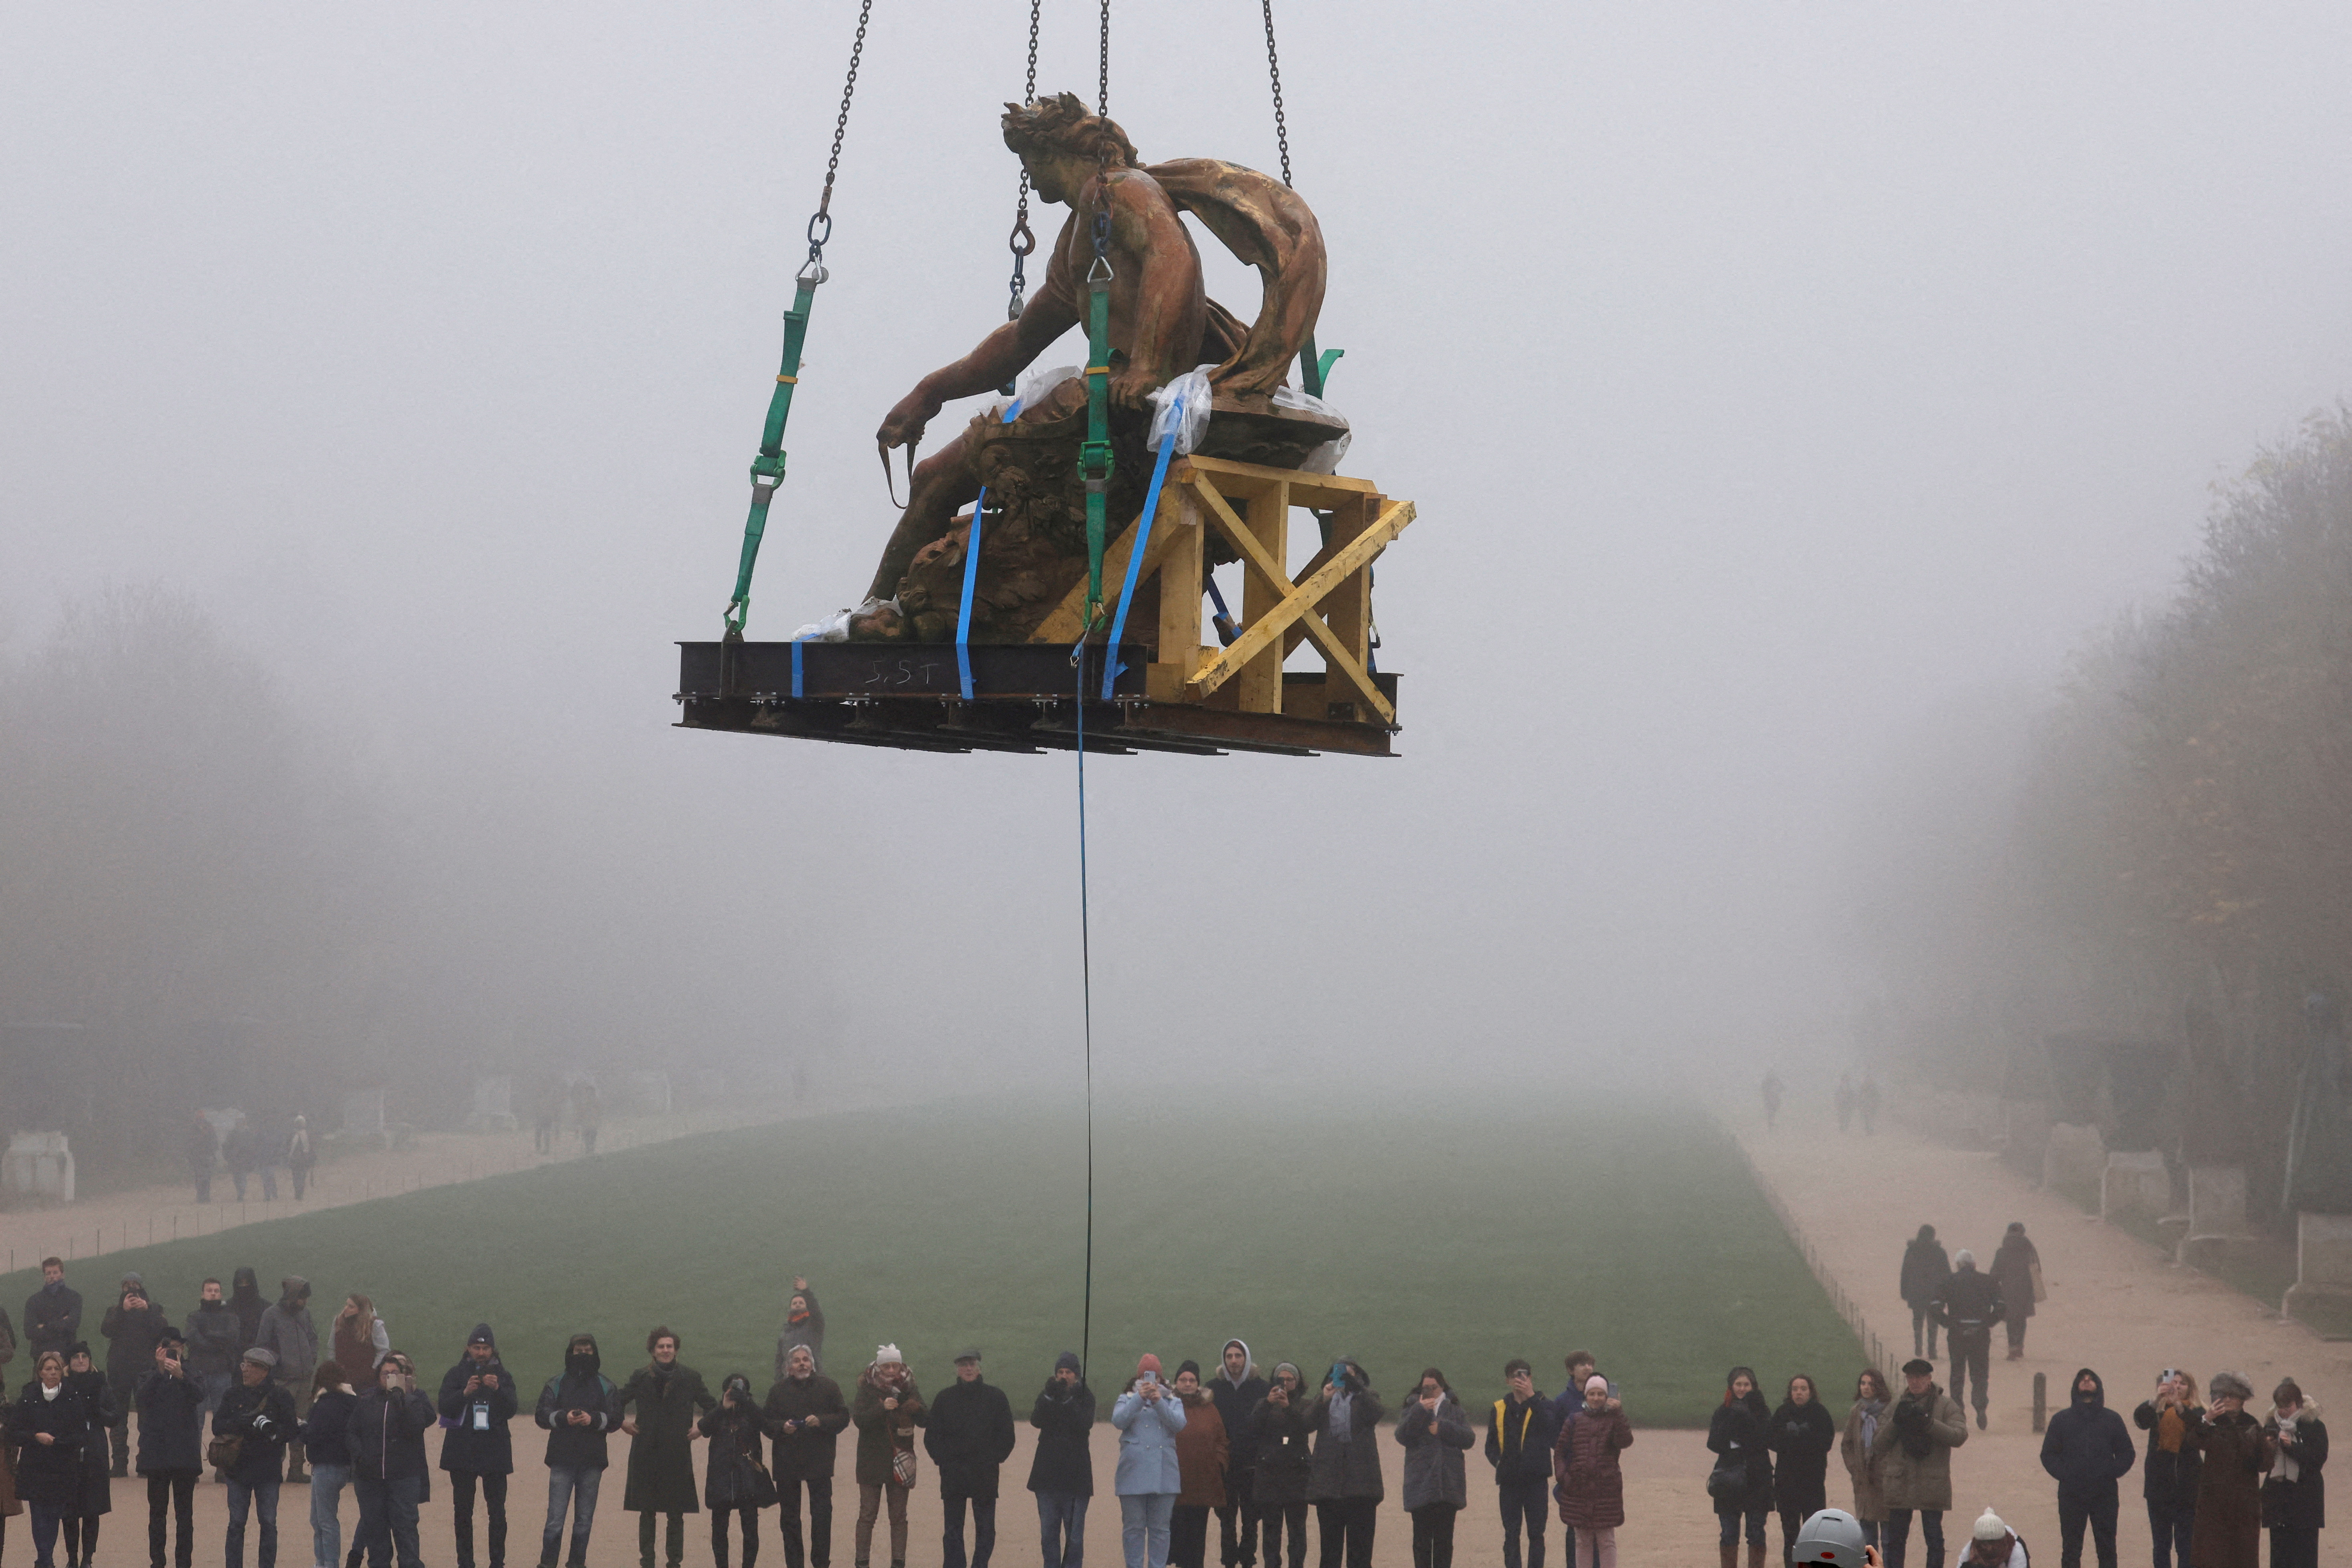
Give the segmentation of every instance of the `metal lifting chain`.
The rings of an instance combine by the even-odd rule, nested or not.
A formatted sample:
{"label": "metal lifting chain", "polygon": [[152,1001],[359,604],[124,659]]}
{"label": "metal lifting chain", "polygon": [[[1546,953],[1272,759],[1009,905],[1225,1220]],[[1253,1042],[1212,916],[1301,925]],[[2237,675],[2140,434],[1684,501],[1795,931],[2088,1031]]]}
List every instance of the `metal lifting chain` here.
{"label": "metal lifting chain", "polygon": [[824,281],[821,252],[830,237],[832,224],[829,209],[849,114],[868,27],[872,0],[863,0],[827,164],[819,206],[809,224],[808,236],[811,247],[808,266],[817,273],[816,281]]}
{"label": "metal lifting chain", "polygon": [[[1036,250],[1036,240],[1029,224],[1030,176],[1024,163],[1020,178],[1014,224],[1007,242],[1013,257],[1007,314],[1009,321],[1017,321],[1024,310],[1025,293],[1025,259]],[[1042,0],[1032,0],[1024,104],[1034,102]]]}
{"label": "metal lifting chain", "polygon": [[1099,37],[1098,98],[1098,117],[1108,119],[1108,91],[1110,0],[1101,0]]}
{"label": "metal lifting chain", "polygon": [[1293,184],[1291,163],[1286,134],[1286,123],[1272,8],[1272,0],[1262,0],[1262,5],[1282,175],[1286,187]]}

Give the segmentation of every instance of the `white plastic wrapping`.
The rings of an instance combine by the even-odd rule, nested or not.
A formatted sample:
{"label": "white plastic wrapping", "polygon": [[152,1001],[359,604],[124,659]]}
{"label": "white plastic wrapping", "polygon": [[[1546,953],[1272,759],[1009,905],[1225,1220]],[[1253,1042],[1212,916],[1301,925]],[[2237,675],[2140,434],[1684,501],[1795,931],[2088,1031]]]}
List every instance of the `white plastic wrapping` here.
{"label": "white plastic wrapping", "polygon": [[[1276,388],[1270,399],[1274,406],[1309,412],[1346,423],[1345,417],[1325,401],[1288,384]],[[1339,463],[1343,460],[1350,446],[1352,430],[1347,431],[1313,450],[1301,462],[1301,470],[1328,475],[1336,474]]]}
{"label": "white plastic wrapping", "polygon": [[[849,641],[849,623],[856,617],[870,614],[886,603],[869,595],[856,608],[845,608],[823,620],[803,625],[793,633],[790,640],[842,643]],[[894,608],[898,605],[896,597],[886,602]]]}
{"label": "white plastic wrapping", "polygon": [[1158,452],[1172,432],[1177,455],[1188,454],[1196,449],[1211,417],[1210,364],[1203,364],[1177,377],[1150,395],[1154,412],[1146,448]]}

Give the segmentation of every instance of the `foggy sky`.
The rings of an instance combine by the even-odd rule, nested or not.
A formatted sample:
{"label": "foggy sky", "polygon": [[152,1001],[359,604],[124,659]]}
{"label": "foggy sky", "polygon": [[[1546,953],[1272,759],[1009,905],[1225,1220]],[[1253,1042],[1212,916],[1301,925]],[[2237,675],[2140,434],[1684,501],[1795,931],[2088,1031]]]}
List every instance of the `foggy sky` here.
{"label": "foggy sky", "polygon": [[[1640,1041],[1791,1042],[1842,1013],[1855,982],[1837,947],[1842,834],[1892,747],[1957,694],[2044,679],[2098,621],[2162,591],[2198,532],[2210,481],[2350,384],[2352,16],[2340,6],[1593,6],[1277,5],[1295,166],[1333,258],[1320,342],[1347,349],[1330,393],[1358,431],[1347,466],[1420,508],[1379,573],[1381,667],[1402,672],[1401,760],[1135,757],[1090,763],[1098,1063],[1110,1077],[1425,1072],[1431,1047],[1501,1069]],[[675,640],[717,634],[803,226],[816,200],[854,5],[16,7],[0,57],[0,620],[21,650],[77,595],[156,577],[197,595],[379,779],[513,997],[494,1039],[555,997],[606,1005],[636,1036],[843,1052],[915,1070],[959,1047],[1037,1072],[1068,1070],[1076,1047],[1073,760],[929,756],[674,731]],[[837,223],[752,605],[751,635],[777,637],[858,597],[889,524],[871,433],[896,397],[1002,319],[1014,165],[994,116],[1020,89],[1025,6],[877,3],[834,205]],[[1205,154],[1276,166],[1255,5],[1115,6],[1110,106],[1149,159]],[[1092,7],[1047,5],[1039,89],[1093,94]],[[1255,281],[1203,238],[1213,294],[1250,318]]]}

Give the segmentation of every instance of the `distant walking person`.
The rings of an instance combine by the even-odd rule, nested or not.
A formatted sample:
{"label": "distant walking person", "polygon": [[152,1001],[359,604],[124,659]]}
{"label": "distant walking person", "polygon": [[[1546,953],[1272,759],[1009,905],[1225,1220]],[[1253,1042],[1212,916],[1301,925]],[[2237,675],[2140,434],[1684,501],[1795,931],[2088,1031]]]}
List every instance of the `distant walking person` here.
{"label": "distant walking person", "polygon": [[1885,1510],[1881,1490],[1875,1445],[1879,1429],[1889,1418],[1892,1404],[1886,1380],[1876,1368],[1866,1368],[1858,1375],[1854,1399],[1843,1428],[1839,1451],[1851,1483],[1853,1516],[1861,1526],[1866,1546],[1879,1546]]}
{"label": "distant walking person", "polygon": [[698,1430],[709,1442],[704,1501],[709,1512],[712,1558],[716,1568],[729,1568],[730,1552],[728,1529],[730,1513],[738,1518],[741,1538],[741,1568],[754,1568],[759,1552],[759,1513],[778,1500],[777,1488],[763,1458],[769,1425],[753,1395],[748,1376],[737,1372],[723,1379],[719,1405],[699,1420]]}
{"label": "distant walking person", "polygon": [[1848,1132],[1855,1107],[1855,1093],[1853,1086],[1851,1072],[1842,1073],[1834,1095],[1834,1106],[1839,1133],[1843,1136]]}
{"label": "distant walking person", "polygon": [[538,1155],[554,1153],[557,1130],[561,1116],[562,1100],[560,1086],[551,1079],[541,1080],[535,1087],[532,1097],[534,1151]]}
{"label": "distant walking person", "polygon": [[474,1326],[460,1359],[445,1373],[437,1391],[436,1413],[446,1428],[438,1467],[450,1476],[457,1568],[474,1568],[474,1503],[478,1487],[487,1517],[487,1547],[489,1568],[505,1568],[508,1534],[508,1490],[513,1465],[510,1423],[520,1410],[516,1384],[501,1362],[491,1327],[486,1322]]}
{"label": "distant walking person", "polygon": [[2194,1375],[2179,1369],[2166,1369],[2158,1374],[2154,1395],[2135,1408],[2134,1424],[2148,1434],[2143,1470],[2143,1491],[2154,1547],[2154,1568],[2172,1568],[2176,1556],[2179,1568],[2190,1568],[2189,1548],[2202,1461],[2195,1436],[2205,1417]]}
{"label": "distant walking person", "polygon": [[1096,1397],[1082,1379],[1079,1357],[1066,1350],[1056,1358],[1055,1370],[1034,1404],[1030,1422],[1038,1432],[1028,1484],[1037,1501],[1043,1568],[1083,1568],[1085,1521],[1094,1488],[1089,1441],[1097,1413]]}
{"label": "distant walking person", "polygon": [[1301,1374],[1295,1363],[1277,1362],[1265,1399],[1251,1416],[1252,1431],[1259,1447],[1254,1490],[1263,1522],[1263,1568],[1283,1568],[1285,1531],[1287,1534],[1289,1568],[1305,1568],[1308,1481],[1311,1469],[1311,1446],[1304,1416],[1308,1402]]}
{"label": "distant walking person", "polygon": [[1173,1507],[1183,1488],[1177,1440],[1189,1417],[1171,1389],[1160,1381],[1160,1363],[1155,1353],[1139,1357],[1136,1373],[1115,1402],[1111,1420],[1120,1436],[1115,1486],[1121,1510],[1123,1553],[1126,1568],[1168,1568]]}
{"label": "distant walking person", "polygon": [[1385,1494],[1377,1438],[1386,1413],[1361,1365],[1350,1358],[1340,1358],[1328,1371],[1319,1395],[1307,1407],[1306,1425],[1316,1438],[1307,1494],[1318,1511],[1320,1568],[1369,1568],[1373,1552],[1378,1505]]}
{"label": "distant walking person", "polygon": [[1766,1113],[1768,1132],[1776,1129],[1777,1118],[1784,1096],[1784,1086],[1775,1070],[1769,1070],[1761,1083],[1761,1093]]}
{"label": "distant walking person", "polygon": [[313,1371],[311,1405],[299,1427],[310,1470],[309,1515],[313,1548],[313,1562],[317,1568],[333,1568],[343,1560],[340,1501],[344,1489],[353,1484],[350,1436],[351,1417],[359,1401],[339,1363],[325,1361]]}
{"label": "distant walking person", "polygon": [[[954,1359],[956,1377],[931,1403],[924,1447],[936,1467],[943,1515],[942,1568],[987,1568],[993,1552],[1000,1468],[1015,1446],[1015,1432],[1008,1399],[1002,1390],[984,1382],[981,1352],[968,1349]],[[967,1503],[971,1514],[974,1540],[967,1560],[963,1521]]]}
{"label": "distant walking person", "polygon": [[581,1141],[583,1154],[591,1155],[595,1153],[598,1134],[601,1129],[601,1100],[594,1084],[584,1081],[576,1087],[573,1095],[575,1123]]}
{"label": "distant walking person", "polygon": [[27,1350],[37,1357],[43,1352],[55,1352],[62,1361],[72,1344],[79,1340],[83,1304],[80,1295],[64,1283],[65,1266],[61,1259],[52,1255],[42,1261],[43,1284],[28,1298],[25,1310],[25,1338]]}
{"label": "distant walking person", "polygon": [[2023,1358],[2027,1326],[2042,1294],[2042,1267],[2037,1249],[2026,1235],[2023,1222],[2011,1222],[1989,1268],[2005,1308],[2003,1321],[2007,1331],[2008,1351],[2006,1359],[2013,1361]]}
{"label": "distant walking person", "polygon": [[70,1350],[67,1364],[67,1387],[79,1395],[90,1426],[81,1454],[80,1485],[76,1505],[63,1515],[62,1525],[69,1568],[89,1564],[95,1553],[102,1518],[111,1508],[108,1434],[119,1422],[110,1378],[95,1368],[88,1345],[78,1342]]}
{"label": "distant walking person", "polygon": [[1189,1359],[1180,1364],[1172,1387],[1184,1410],[1185,1425],[1176,1439],[1181,1487],[1171,1513],[1169,1556],[1171,1568],[1204,1568],[1210,1512],[1224,1504],[1224,1475],[1230,1455],[1229,1439],[1214,1399],[1201,1385],[1198,1364]]}
{"label": "distant walking person", "polygon": [[790,1352],[796,1347],[804,1347],[809,1351],[814,1369],[821,1371],[824,1329],[824,1314],[806,1279],[796,1276],[787,1304],[786,1322],[778,1339],[774,1375],[778,1381],[787,1377]]}
{"label": "distant walking person", "polygon": [[1413,1398],[1407,1401],[1393,1433],[1405,1450],[1402,1502],[1412,1522],[1413,1568],[1452,1568],[1456,1517],[1468,1505],[1465,1454],[1477,1440],[1466,1416],[1438,1368],[1425,1368]]}
{"label": "distant walking person", "polygon": [[2315,1405],[2305,1399],[2298,1384],[2291,1378],[2281,1381],[2273,1394],[2273,1409],[2262,1428],[2275,1447],[2276,1457],[2262,1494],[2263,1525],[2270,1530],[2272,1568],[2317,1568],[2319,1530],[2325,1525],[2323,1468],[2328,1454],[2328,1434]]}
{"label": "distant walking person", "polygon": [[852,1418],[859,1432],[856,1454],[856,1477],[860,1491],[860,1507],[855,1535],[856,1568],[867,1568],[874,1528],[887,1507],[892,1568],[905,1568],[908,1539],[907,1507],[915,1471],[914,1430],[929,1422],[929,1411],[897,1345],[878,1345],[875,1359],[859,1377],[852,1405]]}
{"label": "distant walking person", "polygon": [[1874,1133],[1874,1122],[1881,1105],[1880,1092],[1874,1078],[1866,1070],[1857,1091],[1857,1110],[1862,1121],[1865,1137]]}
{"label": "distant walking person", "polygon": [[139,1384],[154,1370],[156,1347],[173,1331],[167,1313],[149,1298],[142,1276],[134,1272],[122,1276],[117,1302],[107,1310],[101,1322],[101,1333],[109,1342],[105,1375],[111,1422],[112,1477],[121,1478],[130,1475],[130,1416]]}
{"label": "distant walking person", "polygon": [[1223,1423],[1230,1452],[1224,1481],[1224,1502],[1215,1510],[1220,1525],[1220,1562],[1223,1568],[1256,1568],[1260,1515],[1254,1494],[1258,1448],[1250,1420],[1267,1390],[1267,1381],[1259,1373],[1246,1342],[1230,1338],[1220,1350],[1220,1363],[1207,1385]]}
{"label": "distant walking person", "polygon": [[1775,1458],[1774,1499],[1781,1527],[1784,1563],[1793,1561],[1793,1546],[1805,1521],[1827,1507],[1826,1479],[1828,1455],[1838,1440],[1838,1426],[1819,1397],[1812,1378],[1800,1373],[1789,1381],[1782,1404],[1772,1414],[1769,1445]]}
{"label": "distant walking person", "polygon": [[404,1354],[394,1351],[376,1367],[373,1386],[358,1395],[345,1433],[359,1509],[358,1539],[371,1568],[389,1568],[396,1554],[399,1568],[422,1568],[418,1510],[429,1478],[425,1434],[437,1424],[432,1401],[416,1388],[413,1365]]}
{"label": "distant walking person", "polygon": [[227,1520],[225,1544],[225,1568],[243,1568],[243,1550],[248,1517],[258,1519],[258,1540],[257,1568],[276,1568],[278,1500],[289,1443],[296,1436],[297,1418],[294,1399],[276,1377],[278,1356],[268,1346],[257,1345],[245,1352],[239,1364],[239,1383],[227,1393],[214,1415],[212,1431],[216,1449],[224,1438],[234,1439],[234,1455],[215,1454],[214,1463],[227,1458]]}
{"label": "distant walking person", "polygon": [[135,1385],[134,1395],[140,1416],[136,1470],[147,1481],[149,1568],[166,1568],[167,1525],[175,1514],[177,1527],[176,1568],[191,1568],[194,1555],[194,1489],[202,1473],[205,1394],[189,1372],[178,1336],[169,1335],[156,1346],[152,1370]]}
{"label": "distant walking person", "polygon": [[219,1160],[219,1142],[214,1128],[201,1111],[193,1112],[184,1137],[183,1155],[189,1178],[194,1187],[194,1200],[198,1205],[209,1204],[212,1179]]}
{"label": "distant walking person", "polygon": [[656,1568],[656,1517],[666,1517],[665,1561],[667,1568],[680,1568],[684,1552],[684,1514],[700,1511],[692,1452],[698,1416],[718,1405],[699,1373],[680,1363],[678,1337],[666,1326],[653,1329],[646,1341],[651,1362],[635,1372],[619,1394],[624,1430],[632,1436],[623,1508],[638,1514],[639,1568]]}
{"label": "distant walking person", "polygon": [[2129,1472],[2137,1454],[2119,1415],[2105,1406],[2103,1381],[2092,1368],[2079,1369],[2073,1384],[2070,1405],[2049,1418],[2041,1454],[2042,1466],[2056,1480],[2063,1568],[2080,1568],[2085,1523],[2089,1526],[2099,1568],[2117,1568],[2118,1480]]}
{"label": "distant walking person", "polygon": [[14,1472],[16,1492],[29,1510],[36,1568],[54,1568],[54,1547],[64,1518],[79,1510],[82,1484],[83,1449],[91,1439],[93,1422],[80,1397],[66,1387],[66,1357],[59,1350],[44,1350],[35,1353],[35,1375],[5,1414],[6,1444],[16,1451]]}
{"label": "distant walking person", "polygon": [[1755,1373],[1746,1366],[1736,1366],[1727,1373],[1725,1397],[1711,1417],[1706,1447],[1717,1457],[1715,1473],[1724,1480],[1709,1479],[1709,1489],[1719,1521],[1719,1556],[1721,1568],[1736,1568],[1744,1520],[1748,1568],[1763,1568],[1767,1542],[1765,1520],[1772,1510],[1774,1491],[1773,1470],[1769,1448],[1770,1408],[1759,1391]]}
{"label": "distant walking person", "polygon": [[1901,1268],[1900,1293],[1911,1310],[1915,1355],[1933,1360],[1937,1354],[1937,1325],[1934,1306],[1952,1271],[1945,1248],[1937,1238],[1934,1226],[1922,1224],[1916,1237],[1906,1245]]}
{"label": "distant walking person", "polygon": [[222,1145],[222,1159],[231,1176],[237,1201],[241,1204],[247,1200],[248,1181],[260,1163],[257,1130],[250,1120],[242,1121],[226,1134]]}
{"label": "distant walking person", "polygon": [[1568,1568],[1616,1568],[1618,1531],[1626,1522],[1620,1454],[1633,1442],[1633,1433],[1605,1378],[1595,1375],[1588,1381],[1583,1405],[1563,1421],[1554,1443],[1555,1467],[1559,1475],[1559,1515],[1568,1530],[1572,1560]]}
{"label": "distant walking person", "polygon": [[[313,1391],[312,1377],[318,1362],[319,1338],[308,1307],[311,1291],[307,1279],[289,1276],[281,1280],[281,1298],[261,1313],[254,1343],[271,1352],[270,1376],[289,1402],[290,1415],[286,1424],[290,1433],[296,1417],[308,1410]],[[288,1462],[284,1480],[299,1483],[307,1479],[299,1436],[285,1445]],[[358,1376],[352,1379],[354,1388],[373,1385],[372,1367],[363,1383]],[[272,1498],[273,1522],[268,1527],[268,1538],[274,1540],[274,1492]]]}
{"label": "distant walking person", "polygon": [[2277,1443],[2243,1406],[2252,1394],[2251,1385],[2237,1373],[2225,1371],[2215,1373],[2209,1384],[2210,1406],[2195,1436],[2201,1455],[2199,1498],[2192,1529],[2190,1561],[2196,1568],[2257,1568],[2262,1519],[2261,1490],[2277,1458]]}
{"label": "distant walking person", "polygon": [[797,1346],[788,1358],[786,1374],[770,1389],[764,1406],[773,1444],[773,1468],[780,1505],[779,1529],[782,1537],[787,1568],[804,1568],[802,1526],[802,1492],[806,1491],[808,1517],[807,1563],[810,1568],[829,1568],[833,1513],[832,1490],[839,1435],[849,1426],[850,1415],[836,1381],[819,1374],[814,1352],[807,1346]]}
{"label": "distant walking person", "polygon": [[[1504,1366],[1506,1394],[1490,1407],[1484,1453],[1495,1473],[1503,1528],[1503,1568],[1544,1568],[1545,1531],[1553,1464],[1554,1439],[1559,1436],[1559,1417],[1553,1404],[1536,1391],[1529,1362],[1516,1357]],[[1574,1551],[1572,1533],[1566,1542],[1571,1558]],[[1521,1533],[1526,1535],[1525,1554],[1522,1558]]]}
{"label": "distant walking person", "polygon": [[306,1117],[299,1115],[294,1118],[293,1129],[285,1150],[285,1156],[291,1176],[293,1198],[299,1202],[304,1198],[310,1173],[317,1162],[316,1151],[309,1131]]}
{"label": "distant walking person", "polygon": [[[567,1510],[572,1515],[570,1544],[563,1568],[583,1568],[603,1477],[609,1465],[608,1433],[621,1424],[620,1389],[602,1374],[599,1347],[593,1334],[574,1333],[567,1342],[563,1371],[545,1384],[534,1408],[535,1424],[549,1433],[543,1459],[549,1469],[548,1504],[538,1568],[557,1568],[559,1550],[562,1545]],[[334,1568],[331,1561],[323,1559],[320,1568]]]}
{"label": "distant walking person", "polygon": [[2008,1310],[1999,1285],[1991,1277],[1978,1270],[1973,1252],[1962,1248],[1955,1256],[1955,1268],[1940,1291],[1933,1309],[1945,1329],[1951,1368],[1951,1398],[1959,1403],[1969,1380],[1973,1377],[1972,1403],[1979,1430],[1986,1426],[1989,1404],[1988,1380],[1991,1335],[1994,1326],[2004,1321]]}
{"label": "distant walking person", "polygon": [[1895,1405],[1889,1419],[1879,1426],[1874,1447],[1885,1519],[1880,1535],[1885,1568],[1905,1568],[1912,1521],[1916,1515],[1931,1568],[1945,1562],[1943,1515],[1952,1508],[1951,1450],[1967,1442],[1966,1415],[1958,1404],[1932,1384],[1933,1364],[1916,1357],[1902,1367],[1906,1387]]}

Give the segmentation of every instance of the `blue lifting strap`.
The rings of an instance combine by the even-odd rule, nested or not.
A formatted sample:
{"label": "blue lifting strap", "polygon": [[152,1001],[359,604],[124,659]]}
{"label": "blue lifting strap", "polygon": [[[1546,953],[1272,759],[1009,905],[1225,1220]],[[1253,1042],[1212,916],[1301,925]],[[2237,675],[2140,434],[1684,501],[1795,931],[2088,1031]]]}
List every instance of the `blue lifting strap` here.
{"label": "blue lifting strap", "polygon": [[1110,701],[1117,677],[1126,669],[1118,656],[1132,597],[1138,583],[1166,477],[1182,420],[1183,400],[1181,395],[1172,400],[1169,426],[1157,457],[1143,511],[1138,521],[1118,608],[1106,653],[1101,698]]}
{"label": "blue lifting strap", "polygon": [[[967,556],[961,590],[956,643],[961,700],[972,700],[974,694],[969,651],[969,635],[975,592],[977,570],[987,489],[983,485],[976,500],[967,540]],[[1010,425],[1019,414],[1023,403],[1017,397],[1007,407],[1000,423]]]}
{"label": "blue lifting strap", "polygon": [[804,694],[803,660],[803,639],[796,638],[792,642],[791,668],[791,696],[794,700],[802,700]]}

